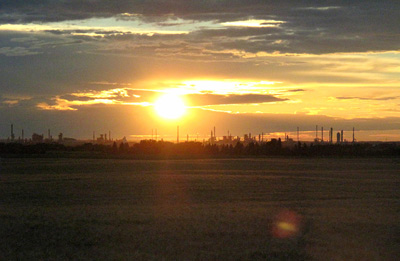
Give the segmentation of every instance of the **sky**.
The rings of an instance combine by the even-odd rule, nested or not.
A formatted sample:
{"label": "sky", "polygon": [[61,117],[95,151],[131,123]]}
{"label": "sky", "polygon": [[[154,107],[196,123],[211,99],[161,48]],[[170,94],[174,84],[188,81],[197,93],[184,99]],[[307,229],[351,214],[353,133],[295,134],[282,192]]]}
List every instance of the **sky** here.
{"label": "sky", "polygon": [[[285,133],[294,136],[299,126],[302,140],[313,140],[316,125],[327,130],[332,127],[334,131],[345,130],[345,139],[352,140],[351,129],[355,127],[357,140],[400,141],[400,1],[372,1],[366,0],[340,1],[176,0],[1,0],[0,6],[0,139],[9,138],[11,123],[17,138],[23,129],[27,137],[33,133],[46,134],[49,128],[54,137],[61,132],[67,137],[90,139],[96,130],[96,135],[110,131],[113,138],[141,139],[150,137],[156,128],[160,138],[175,139],[177,124],[183,140],[187,133],[190,138],[207,139],[215,125],[217,136],[230,134],[242,137],[244,133],[263,134],[267,137],[284,137]],[[162,118],[155,110],[157,100],[167,93],[179,96],[187,107],[184,115],[176,119]]]}

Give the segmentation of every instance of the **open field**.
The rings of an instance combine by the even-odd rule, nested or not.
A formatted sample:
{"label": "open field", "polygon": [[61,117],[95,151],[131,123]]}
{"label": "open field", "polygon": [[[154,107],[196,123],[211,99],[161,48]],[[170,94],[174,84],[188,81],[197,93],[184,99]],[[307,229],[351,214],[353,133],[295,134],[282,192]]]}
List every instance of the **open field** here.
{"label": "open field", "polygon": [[[51,159],[0,159],[0,260],[84,260],[329,260],[400,260],[400,159],[259,159],[149,160]],[[271,235],[274,217],[283,209],[288,209],[302,216],[302,232],[296,237],[282,240]]]}

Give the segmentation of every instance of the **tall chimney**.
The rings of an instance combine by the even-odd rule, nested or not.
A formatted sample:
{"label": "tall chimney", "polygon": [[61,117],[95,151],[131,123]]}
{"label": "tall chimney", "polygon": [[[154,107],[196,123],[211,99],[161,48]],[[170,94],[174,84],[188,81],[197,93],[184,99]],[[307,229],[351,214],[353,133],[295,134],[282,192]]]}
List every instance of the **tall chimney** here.
{"label": "tall chimney", "polygon": [[216,140],[216,129],[214,125],[214,137]]}
{"label": "tall chimney", "polygon": [[324,134],[323,130],[324,130],[322,126],[321,129],[321,142],[325,141],[323,139],[323,134]]}
{"label": "tall chimney", "polygon": [[15,137],[13,130],[13,124],[11,124],[11,141],[14,141]]}

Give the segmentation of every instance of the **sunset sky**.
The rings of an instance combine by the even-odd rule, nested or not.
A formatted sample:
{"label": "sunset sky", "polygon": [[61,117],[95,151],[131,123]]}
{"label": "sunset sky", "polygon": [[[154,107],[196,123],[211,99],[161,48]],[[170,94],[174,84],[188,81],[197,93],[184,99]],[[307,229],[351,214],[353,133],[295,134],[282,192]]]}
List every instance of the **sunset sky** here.
{"label": "sunset sky", "polygon": [[[97,134],[112,132],[112,137],[120,139],[124,136],[131,140],[149,137],[153,128],[163,138],[172,140],[179,124],[183,140],[188,133],[191,138],[207,139],[211,129],[216,126],[218,136],[227,135],[228,130],[235,136],[250,132],[256,135],[263,132],[272,137],[283,137],[285,132],[293,136],[299,126],[303,140],[313,140],[316,125],[345,131],[345,139],[351,140],[350,130],[355,127],[357,140],[400,140],[400,1],[314,1],[160,0],[35,0],[17,1],[1,0],[0,6],[0,140],[9,137],[11,122],[18,138],[23,128],[27,137],[34,132],[45,135],[50,128],[54,136],[63,131],[64,136],[82,139],[91,138],[94,130]],[[154,106],[163,95],[180,98],[187,109],[180,118],[170,119],[161,116]]]}

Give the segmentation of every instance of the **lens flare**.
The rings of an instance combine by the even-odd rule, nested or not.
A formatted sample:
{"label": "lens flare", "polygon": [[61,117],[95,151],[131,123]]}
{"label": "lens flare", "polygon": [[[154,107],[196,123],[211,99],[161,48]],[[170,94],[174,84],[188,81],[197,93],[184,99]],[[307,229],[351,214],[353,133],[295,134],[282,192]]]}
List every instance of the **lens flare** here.
{"label": "lens flare", "polygon": [[283,239],[289,238],[293,238],[299,235],[301,231],[302,227],[302,216],[293,211],[289,210],[283,210],[278,213],[279,214],[275,217],[272,228],[272,233],[273,237]]}

